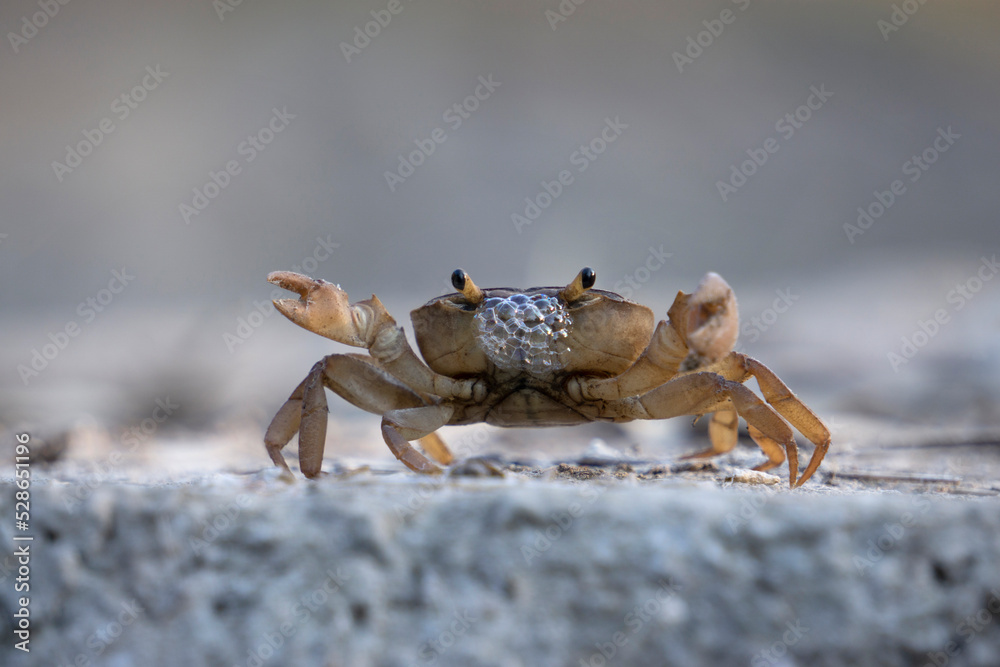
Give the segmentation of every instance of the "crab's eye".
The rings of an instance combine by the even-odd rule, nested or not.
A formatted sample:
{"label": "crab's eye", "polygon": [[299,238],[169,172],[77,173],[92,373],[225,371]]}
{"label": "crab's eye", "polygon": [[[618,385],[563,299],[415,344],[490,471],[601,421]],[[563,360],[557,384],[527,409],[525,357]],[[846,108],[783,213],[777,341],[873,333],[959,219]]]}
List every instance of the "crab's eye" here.
{"label": "crab's eye", "polygon": [[467,275],[465,271],[459,268],[454,271],[451,276],[451,281],[453,286],[457,291],[462,292],[464,289],[467,279]]}
{"label": "crab's eye", "polygon": [[595,284],[596,280],[596,273],[591,267],[584,267],[578,274],[571,283],[562,290],[558,295],[567,303],[573,303]]}
{"label": "crab's eye", "polygon": [[473,305],[477,305],[483,300],[483,294],[482,292],[463,269],[457,269],[452,273],[451,280],[452,284],[455,289],[460,292],[468,303]]}

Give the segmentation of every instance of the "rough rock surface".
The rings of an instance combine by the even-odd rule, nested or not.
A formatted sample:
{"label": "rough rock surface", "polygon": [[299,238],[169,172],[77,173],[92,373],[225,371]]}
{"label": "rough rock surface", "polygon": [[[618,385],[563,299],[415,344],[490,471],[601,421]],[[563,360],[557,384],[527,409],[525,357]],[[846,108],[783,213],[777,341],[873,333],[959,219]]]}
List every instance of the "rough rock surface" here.
{"label": "rough rock surface", "polygon": [[[782,485],[749,485],[675,477],[655,479],[607,475],[586,481],[509,475],[505,479],[452,477],[431,483],[408,475],[357,474],[289,485],[269,471],[250,475],[220,474],[178,485],[108,483],[81,494],[77,485],[39,478],[32,487],[31,654],[24,654],[4,640],[0,661],[4,665],[574,665],[996,665],[1000,641],[1000,501],[995,497],[838,489],[828,485],[789,491]],[[1,624],[7,624],[17,606],[8,558],[0,588]],[[13,516],[11,484],[0,495],[0,516]],[[11,545],[11,522],[1,523],[0,537]]]}

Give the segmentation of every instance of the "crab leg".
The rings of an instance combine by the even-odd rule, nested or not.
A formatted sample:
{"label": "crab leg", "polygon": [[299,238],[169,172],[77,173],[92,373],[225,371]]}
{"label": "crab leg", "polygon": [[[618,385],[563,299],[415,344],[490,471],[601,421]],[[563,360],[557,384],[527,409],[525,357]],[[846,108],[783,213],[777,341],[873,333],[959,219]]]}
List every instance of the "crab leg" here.
{"label": "crab leg", "polygon": [[317,476],[321,470],[326,438],[328,419],[328,406],[323,379],[326,364],[324,359],[317,363],[307,377],[304,387],[302,406],[302,416],[299,431],[299,467],[304,475],[311,478]]}
{"label": "crab leg", "polygon": [[808,465],[799,480],[799,486],[808,480],[819,467],[829,448],[831,437],[828,429],[814,412],[807,406],[765,365],[753,358],[739,353],[733,352],[711,369],[732,381],[743,383],[751,376],[756,379],[766,401],[793,426],[815,445],[815,449]]}
{"label": "crab leg", "polygon": [[434,460],[443,465],[450,465],[454,459],[453,455],[441,437],[433,432],[419,439],[421,446]]}
{"label": "crab leg", "polygon": [[291,471],[281,451],[299,429],[302,409],[302,398],[305,385],[309,378],[307,377],[295,389],[273,418],[265,434],[265,444],[269,455],[275,465],[281,468],[291,476]]}
{"label": "crab leg", "polygon": [[[754,441],[768,457],[768,461],[755,467],[755,471],[767,471],[782,464],[785,459],[785,451],[779,443],[765,435],[759,430],[751,425],[748,425],[749,434]],[[800,486],[804,482],[805,478],[800,479],[796,484],[796,479],[798,471],[798,456],[797,447],[787,448],[790,483],[791,487]]]}
{"label": "crab leg", "polygon": [[[743,418],[762,435],[787,451],[789,461],[797,461],[797,450],[790,427],[773,409],[742,384],[727,379],[719,374],[707,372],[699,372],[680,376],[638,397],[629,397],[609,404],[608,408],[614,413],[625,414],[634,419],[664,419],[684,415],[700,415],[720,409],[720,403],[728,401]],[[790,486],[795,486],[798,470],[790,467]],[[769,463],[775,461],[768,448],[762,447],[769,456]]]}
{"label": "crab leg", "polygon": [[305,476],[314,477],[320,473],[326,439],[327,417],[327,402],[323,387],[328,388],[359,408],[380,415],[393,410],[426,406],[427,401],[399,381],[368,357],[361,355],[329,355],[315,365],[274,417],[265,435],[265,442],[269,455],[276,465],[291,473],[281,451],[295,434],[299,432],[299,452],[300,468]]}
{"label": "crab leg", "polygon": [[326,434],[327,420],[327,403],[324,391],[323,376],[327,360],[324,359],[314,365],[309,373],[279,410],[269,426],[265,435],[265,444],[272,461],[287,472],[291,472],[282,454],[281,450],[296,432],[299,431],[299,466],[305,476],[314,478],[320,471]]}
{"label": "crab leg", "polygon": [[[726,405],[717,406],[709,424],[710,447],[702,451],[681,457],[685,459],[708,458],[731,451],[737,445],[739,416],[731,402],[726,400]],[[749,434],[753,440],[768,457],[768,461],[753,468],[758,471],[766,471],[781,465],[786,459],[785,449],[780,443],[768,437],[752,425],[748,425]],[[790,476],[794,483],[798,468],[797,447],[788,451]]]}
{"label": "crab leg", "polygon": [[[433,463],[411,445],[409,441],[420,439],[426,444],[428,436],[433,436],[438,444],[444,445],[433,432],[447,423],[453,412],[453,407],[444,404],[422,407],[389,411],[383,418],[381,427],[384,439],[392,452],[402,463],[415,472],[425,474],[439,474],[443,470]],[[428,451],[432,457],[444,463],[439,457],[442,452],[436,451],[432,446]],[[445,447],[444,451],[450,458],[450,454]]]}
{"label": "crab leg", "polygon": [[[709,435],[712,446],[702,451],[682,457],[684,459],[706,458],[731,451],[736,446],[738,439],[738,427],[739,417],[731,401],[726,401],[725,405],[716,410],[709,423]],[[782,453],[782,458],[780,462],[785,459]]]}

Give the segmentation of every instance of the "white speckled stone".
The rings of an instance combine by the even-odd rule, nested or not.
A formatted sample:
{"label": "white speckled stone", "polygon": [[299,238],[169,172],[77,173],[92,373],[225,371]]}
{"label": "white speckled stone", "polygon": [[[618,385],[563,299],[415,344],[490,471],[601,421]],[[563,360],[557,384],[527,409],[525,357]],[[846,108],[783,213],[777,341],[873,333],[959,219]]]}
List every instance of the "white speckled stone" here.
{"label": "white speckled stone", "polygon": [[[613,651],[609,664],[922,665],[951,641],[963,642],[950,665],[994,665],[1000,646],[1000,596],[1000,501],[867,492],[815,492],[651,482],[584,483],[470,479],[428,484],[407,475],[286,484],[264,475],[214,477],[207,483],[168,485],[108,484],[67,510],[69,484],[39,481],[33,486],[32,653],[26,656],[4,641],[0,663],[8,665],[442,665],[598,665]],[[11,576],[0,587],[2,609],[16,608]],[[969,637],[962,618],[987,613],[989,620]],[[0,516],[9,516],[12,493],[0,493]],[[0,537],[10,545],[10,525],[0,524]]]}

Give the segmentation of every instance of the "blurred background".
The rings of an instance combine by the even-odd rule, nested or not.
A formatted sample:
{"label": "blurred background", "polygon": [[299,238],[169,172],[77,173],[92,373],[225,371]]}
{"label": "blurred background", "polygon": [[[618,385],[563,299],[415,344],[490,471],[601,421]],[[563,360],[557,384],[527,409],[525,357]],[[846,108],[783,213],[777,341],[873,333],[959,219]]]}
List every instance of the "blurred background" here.
{"label": "blurred background", "polygon": [[[270,465],[259,442],[264,425],[316,359],[345,348],[291,325],[267,304],[279,293],[264,280],[270,270],[295,270],[338,283],[357,301],[377,292],[410,335],[408,311],[448,290],[451,270],[463,266],[481,287],[565,284],[585,265],[596,268],[599,285],[665,312],[678,288],[690,292],[707,270],[722,273],[741,299],[742,349],[762,359],[829,420],[842,442],[865,423],[876,437],[908,425],[984,429],[1000,426],[1000,281],[997,277],[1000,123],[1000,5],[988,2],[569,2],[243,2],[55,3],[20,1],[0,7],[0,155],[0,336],[0,420],[8,432],[27,430],[54,441],[96,433],[119,449],[172,436],[189,465],[206,466],[193,435],[245,443],[246,467]],[[340,443],[358,422],[357,440],[384,456],[376,420],[332,398]]]}

